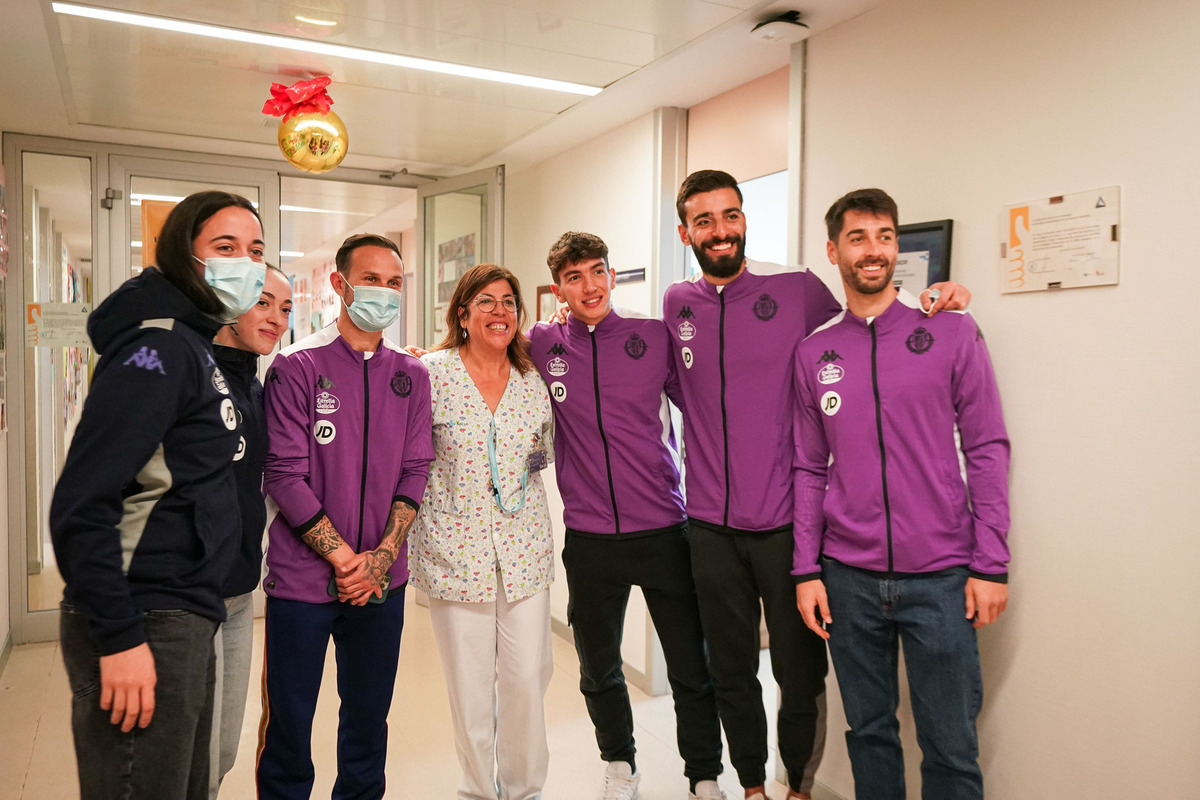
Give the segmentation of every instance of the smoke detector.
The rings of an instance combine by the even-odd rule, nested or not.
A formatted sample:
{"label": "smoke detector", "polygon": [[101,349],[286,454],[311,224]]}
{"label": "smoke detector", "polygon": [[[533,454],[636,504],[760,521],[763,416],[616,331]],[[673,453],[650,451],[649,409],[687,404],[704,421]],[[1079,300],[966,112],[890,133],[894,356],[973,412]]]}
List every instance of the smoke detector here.
{"label": "smoke detector", "polygon": [[765,41],[792,44],[806,39],[810,33],[807,25],[800,21],[800,12],[793,10],[778,14],[757,24],[750,32],[750,37]]}

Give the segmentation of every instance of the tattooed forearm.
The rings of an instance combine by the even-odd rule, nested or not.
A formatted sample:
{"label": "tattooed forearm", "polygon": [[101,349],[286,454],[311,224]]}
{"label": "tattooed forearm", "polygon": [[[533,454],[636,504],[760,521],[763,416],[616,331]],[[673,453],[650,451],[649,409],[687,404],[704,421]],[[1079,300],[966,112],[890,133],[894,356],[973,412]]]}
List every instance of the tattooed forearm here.
{"label": "tattooed forearm", "polygon": [[319,522],[301,536],[302,540],[317,553],[323,557],[327,557],[332,553],[336,551],[346,543],[338,533],[327,516],[323,516]]}

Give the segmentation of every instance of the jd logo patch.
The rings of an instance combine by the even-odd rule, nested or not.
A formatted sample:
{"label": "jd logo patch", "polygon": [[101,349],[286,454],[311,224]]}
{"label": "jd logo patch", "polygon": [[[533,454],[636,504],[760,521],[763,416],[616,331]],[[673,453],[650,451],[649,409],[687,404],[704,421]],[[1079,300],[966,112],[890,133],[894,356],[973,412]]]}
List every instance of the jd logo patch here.
{"label": "jd logo patch", "polygon": [[624,350],[629,357],[636,360],[642,358],[645,354],[647,350],[647,343],[636,334],[632,334],[626,342],[624,346]]}
{"label": "jd logo patch", "polygon": [[567,398],[567,389],[563,383],[556,381],[550,384],[549,389],[550,396],[557,402],[561,403]]}
{"label": "jd logo patch", "polygon": [[319,420],[313,428],[314,437],[318,444],[325,445],[333,441],[336,435],[336,429],[332,422],[325,420]]}
{"label": "jd logo patch", "polygon": [[412,381],[405,371],[399,370],[392,376],[390,384],[392,390],[397,396],[405,398],[411,394],[412,386]]}
{"label": "jd logo patch", "polygon": [[238,424],[237,415],[232,399],[227,397],[221,402],[220,412],[222,421],[227,429],[231,431],[236,429]]}
{"label": "jd logo patch", "polygon": [[828,416],[833,416],[837,414],[840,409],[841,398],[835,391],[828,391],[820,398],[820,407],[823,413]]}
{"label": "jd logo patch", "polygon": [[238,446],[232,460],[235,462],[242,460],[246,453],[247,447],[247,443],[244,436],[239,436]]}
{"label": "jd logo patch", "polygon": [[929,351],[935,341],[932,335],[922,327],[919,327],[907,338],[906,345],[910,352],[917,354],[923,354]]}
{"label": "jd logo patch", "polygon": [[164,365],[157,355],[157,351],[144,346],[128,358],[122,365],[131,365],[150,371],[156,371],[165,376]]}
{"label": "jd logo patch", "polygon": [[762,294],[753,306],[753,310],[756,317],[761,321],[769,321],[776,315],[778,308],[777,303],[767,294]]}

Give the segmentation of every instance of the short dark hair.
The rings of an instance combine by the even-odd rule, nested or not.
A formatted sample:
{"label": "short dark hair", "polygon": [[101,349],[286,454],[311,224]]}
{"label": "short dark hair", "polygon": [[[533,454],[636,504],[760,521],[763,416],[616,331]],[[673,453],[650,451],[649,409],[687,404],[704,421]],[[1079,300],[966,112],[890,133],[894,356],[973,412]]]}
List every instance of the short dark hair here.
{"label": "short dark hair", "polygon": [[460,323],[463,317],[469,313],[468,305],[485,287],[497,280],[506,280],[512,288],[512,292],[517,302],[516,332],[507,349],[510,362],[524,377],[534,366],[530,353],[530,342],[523,332],[526,318],[525,304],[521,296],[519,281],[511,271],[502,266],[491,264],[479,264],[472,267],[459,278],[453,294],[447,306],[446,317],[447,334],[436,349],[441,350],[461,347],[467,343],[466,331]]}
{"label": "short dark hair", "polygon": [[685,203],[691,196],[730,187],[736,192],[740,205],[743,201],[743,196],[735,178],[728,173],[717,170],[701,170],[691,173],[682,183],[677,195],[676,208],[681,224],[687,226]]}
{"label": "short dark hair", "polygon": [[554,284],[558,284],[561,270],[568,265],[595,258],[603,259],[607,266],[608,247],[599,237],[589,233],[572,231],[563,234],[550,249],[547,258],[547,264],[550,269]]}
{"label": "short dark hair", "polygon": [[229,207],[237,207],[250,211],[261,224],[257,211],[249,200],[239,195],[223,191],[210,190],[194,193],[184,198],[172,209],[164,223],[155,245],[155,264],[167,279],[204,313],[216,316],[226,313],[224,306],[206,282],[194,259],[192,244],[206,222],[219,211]]}
{"label": "short dark hair", "polygon": [[353,251],[361,247],[370,246],[382,247],[395,253],[403,266],[403,260],[398,246],[390,239],[381,235],[369,233],[362,233],[352,235],[345,239],[335,255],[336,270],[344,275],[348,274],[350,257]]}
{"label": "short dark hair", "polygon": [[886,215],[890,217],[894,227],[898,229],[898,209],[894,200],[885,192],[876,188],[867,188],[849,192],[834,202],[825,215],[825,220],[829,241],[835,242],[842,231],[846,212],[854,210],[874,215]]}

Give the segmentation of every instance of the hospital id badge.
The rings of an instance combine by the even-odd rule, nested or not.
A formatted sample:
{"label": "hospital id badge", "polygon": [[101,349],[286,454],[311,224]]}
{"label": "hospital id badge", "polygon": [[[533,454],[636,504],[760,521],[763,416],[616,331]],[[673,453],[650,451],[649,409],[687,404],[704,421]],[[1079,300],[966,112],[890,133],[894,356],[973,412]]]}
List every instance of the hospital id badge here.
{"label": "hospital id badge", "polygon": [[528,455],[527,460],[527,471],[530,473],[535,473],[544,469],[548,463],[548,456],[547,451],[543,448],[539,447]]}

